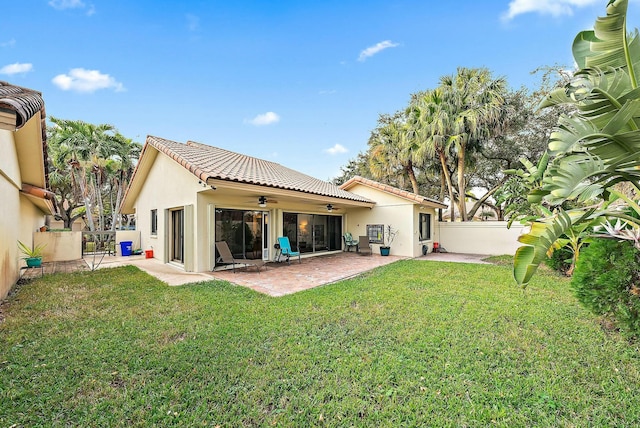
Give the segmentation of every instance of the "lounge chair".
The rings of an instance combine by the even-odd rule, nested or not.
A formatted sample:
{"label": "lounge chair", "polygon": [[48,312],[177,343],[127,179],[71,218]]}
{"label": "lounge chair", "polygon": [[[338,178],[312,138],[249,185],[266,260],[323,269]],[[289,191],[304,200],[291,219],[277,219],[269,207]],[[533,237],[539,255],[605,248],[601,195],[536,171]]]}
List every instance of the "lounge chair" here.
{"label": "lounge chair", "polygon": [[369,255],[372,255],[372,248],[368,236],[360,236],[359,239],[359,252],[362,256],[368,252]]}
{"label": "lounge chair", "polygon": [[290,243],[289,238],[285,236],[286,237],[278,237],[278,243],[280,247],[280,251],[278,254],[277,261],[280,261],[280,257],[285,257],[288,264],[290,264],[290,257],[298,257],[300,264],[301,262],[300,251],[292,251]]}
{"label": "lounge chair", "polygon": [[216,248],[218,251],[220,257],[219,260],[227,264],[231,264],[234,274],[235,272],[235,264],[244,265],[248,268],[251,266],[255,266],[259,272],[261,267],[266,266],[264,260],[238,259],[234,258],[230,250],[226,241],[220,241],[215,243]]}
{"label": "lounge chair", "polygon": [[351,247],[355,247],[356,251],[357,252],[358,252],[359,246],[359,242],[358,240],[354,240],[352,234],[348,232],[346,232],[343,236],[344,244],[345,246],[344,251],[345,251],[349,252]]}

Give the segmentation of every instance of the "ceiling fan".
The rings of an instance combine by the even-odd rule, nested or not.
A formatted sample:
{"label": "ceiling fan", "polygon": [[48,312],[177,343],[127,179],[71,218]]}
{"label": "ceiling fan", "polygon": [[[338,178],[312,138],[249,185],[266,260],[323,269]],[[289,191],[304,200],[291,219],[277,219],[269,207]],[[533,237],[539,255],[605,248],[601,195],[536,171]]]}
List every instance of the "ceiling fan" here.
{"label": "ceiling fan", "polygon": [[259,207],[263,208],[267,206],[267,204],[277,204],[278,202],[277,200],[269,198],[265,196],[258,196],[253,199],[245,201],[248,204],[252,204],[256,203]]}

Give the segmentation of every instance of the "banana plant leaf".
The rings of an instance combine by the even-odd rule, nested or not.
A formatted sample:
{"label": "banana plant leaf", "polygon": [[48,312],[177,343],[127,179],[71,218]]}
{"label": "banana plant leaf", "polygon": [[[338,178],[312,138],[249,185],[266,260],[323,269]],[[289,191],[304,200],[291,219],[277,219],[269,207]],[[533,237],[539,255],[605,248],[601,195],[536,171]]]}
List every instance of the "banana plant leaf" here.
{"label": "banana plant leaf", "polygon": [[549,151],[553,157],[545,171],[541,187],[532,190],[528,196],[530,202],[545,203],[558,207],[568,200],[584,203],[600,199],[602,203],[591,209],[564,211],[558,208],[555,215],[539,219],[531,224],[531,231],[518,240],[525,245],[517,250],[514,260],[514,277],[519,284],[527,284],[548,252],[571,228],[580,229],[586,225],[590,226],[610,216],[621,216],[620,212],[609,208],[610,202],[604,198],[620,199],[609,187],[616,182],[629,181],[637,186],[640,181],[640,89],[637,84],[640,67],[640,39],[638,31],[627,33],[626,24],[628,0],[609,0],[605,17],[598,18],[592,30],[579,33],[572,44],[574,59],[580,69],[568,85],[553,92],[541,103],[540,107],[569,103],[579,108],[575,115],[562,117],[550,138]]}

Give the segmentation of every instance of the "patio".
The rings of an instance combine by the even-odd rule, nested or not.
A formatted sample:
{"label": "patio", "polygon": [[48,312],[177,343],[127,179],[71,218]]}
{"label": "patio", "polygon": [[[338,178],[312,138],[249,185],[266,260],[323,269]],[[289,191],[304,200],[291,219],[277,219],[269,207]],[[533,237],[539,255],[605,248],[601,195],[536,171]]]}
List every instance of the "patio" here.
{"label": "patio", "polygon": [[237,270],[234,274],[231,270],[216,271],[209,274],[215,278],[228,281],[274,297],[290,294],[353,277],[370,270],[403,259],[403,257],[391,256],[383,257],[375,253],[371,256],[363,256],[354,252],[342,252],[301,259],[301,264],[296,260],[291,259],[291,264],[283,263],[268,263],[266,268],[258,272],[253,268]]}

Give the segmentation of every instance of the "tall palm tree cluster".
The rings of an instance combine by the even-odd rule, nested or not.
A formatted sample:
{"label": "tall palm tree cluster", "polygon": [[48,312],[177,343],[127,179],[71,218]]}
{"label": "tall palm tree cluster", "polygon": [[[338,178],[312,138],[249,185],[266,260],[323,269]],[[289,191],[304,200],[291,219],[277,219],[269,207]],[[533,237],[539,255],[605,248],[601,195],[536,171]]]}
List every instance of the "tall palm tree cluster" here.
{"label": "tall palm tree cluster", "polygon": [[83,217],[90,231],[116,230],[123,220],[120,210],[120,205],[124,192],[133,172],[135,162],[139,157],[141,145],[123,136],[111,125],[96,125],[77,120],[67,120],[51,117],[52,126],[47,128],[49,157],[49,178],[51,189],[56,195],[55,201],[57,212],[56,219],[63,220],[65,228],[70,228],[74,221]]}
{"label": "tall palm tree cluster", "polygon": [[452,202],[451,219],[455,220],[455,205],[462,221],[466,221],[468,214],[465,202],[469,189],[468,170],[473,164],[472,153],[477,152],[484,143],[495,138],[504,128],[510,113],[511,105],[506,102],[508,90],[504,78],[494,78],[489,70],[484,68],[459,68],[455,74],[441,77],[438,88],[413,94],[407,108],[393,115],[381,115],[376,128],[372,132],[369,142],[369,170],[373,178],[395,177],[400,187],[407,187],[407,181],[414,193],[420,193],[418,173],[427,181],[438,182],[440,199],[444,201],[445,195]]}
{"label": "tall palm tree cluster", "polygon": [[[524,88],[516,91],[509,89],[505,78],[495,78],[487,68],[458,68],[457,73],[441,77],[437,88],[413,94],[406,108],[392,115],[381,114],[368,142],[368,150],[344,167],[342,175],[334,180],[338,184],[347,180],[354,175],[362,175],[411,191],[451,202],[450,221],[456,220],[456,212],[462,221],[470,220],[482,207],[487,207],[502,220],[507,203],[493,197],[507,179],[504,171],[518,167],[521,158],[536,164],[545,151],[548,138],[560,112],[554,111],[541,113],[535,110],[540,100],[557,82],[551,77],[559,72],[558,67],[536,70],[545,72],[541,88],[531,93]],[[473,194],[472,188],[482,188],[482,198]],[[471,200],[475,203],[468,209],[466,200]]]}

